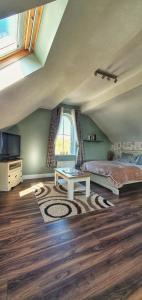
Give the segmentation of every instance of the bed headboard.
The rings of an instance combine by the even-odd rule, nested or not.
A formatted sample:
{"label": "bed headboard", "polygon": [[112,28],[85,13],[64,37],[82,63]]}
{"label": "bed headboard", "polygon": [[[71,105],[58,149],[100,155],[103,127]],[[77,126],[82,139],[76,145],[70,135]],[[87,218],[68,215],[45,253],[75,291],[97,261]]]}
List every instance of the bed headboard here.
{"label": "bed headboard", "polygon": [[121,153],[129,153],[134,155],[138,155],[142,154],[142,150],[124,150],[126,151],[121,151]]}
{"label": "bed headboard", "polygon": [[124,153],[129,153],[135,155],[133,156],[137,155],[142,154],[142,141],[140,142],[123,142],[115,143],[112,145],[112,149],[117,157],[121,157],[121,154]]}

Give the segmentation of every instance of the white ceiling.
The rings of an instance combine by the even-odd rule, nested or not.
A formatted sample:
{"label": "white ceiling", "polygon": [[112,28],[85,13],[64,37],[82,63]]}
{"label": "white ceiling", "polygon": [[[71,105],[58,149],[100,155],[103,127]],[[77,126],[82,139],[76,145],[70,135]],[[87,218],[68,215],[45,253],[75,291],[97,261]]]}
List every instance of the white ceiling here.
{"label": "white ceiling", "polygon": [[[0,94],[0,129],[16,123],[28,115],[33,111],[40,107],[51,109],[61,102],[80,105],[83,112],[90,115],[93,119],[99,125],[112,141],[119,140],[142,139],[141,122],[142,108],[141,104],[142,78],[142,0],[121,0],[117,1],[111,0],[69,0],[67,7],[54,40],[44,68],[36,72],[12,86],[4,90]],[[118,74],[118,83],[115,84],[94,76],[94,72],[98,67]],[[23,2],[25,6],[31,1],[23,1],[18,5],[24,10]],[[11,4],[11,11],[18,7],[13,5],[17,0],[10,2]],[[1,1],[0,3],[0,12],[1,10]]]}

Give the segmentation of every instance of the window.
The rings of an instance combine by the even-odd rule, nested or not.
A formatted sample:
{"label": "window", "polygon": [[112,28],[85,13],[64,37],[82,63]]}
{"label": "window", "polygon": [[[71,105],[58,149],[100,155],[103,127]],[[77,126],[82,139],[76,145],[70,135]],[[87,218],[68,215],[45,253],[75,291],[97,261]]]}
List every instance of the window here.
{"label": "window", "polygon": [[11,16],[4,19],[0,20],[0,61],[3,61],[17,53],[22,50],[22,54],[23,52],[24,54],[23,50],[27,51],[27,55],[34,50],[35,45],[39,29],[39,27],[41,19],[43,7],[38,7],[38,8],[30,10],[26,12]]}
{"label": "window", "polygon": [[55,155],[70,155],[75,154],[76,143],[74,126],[73,125],[72,117],[70,114],[64,113],[61,118],[61,119],[58,132],[56,139],[55,146]]}
{"label": "window", "polygon": [[17,48],[18,39],[17,41],[18,23],[18,15],[15,15],[1,20],[0,21],[0,55],[2,58],[5,54],[6,55],[12,51],[16,50]]}

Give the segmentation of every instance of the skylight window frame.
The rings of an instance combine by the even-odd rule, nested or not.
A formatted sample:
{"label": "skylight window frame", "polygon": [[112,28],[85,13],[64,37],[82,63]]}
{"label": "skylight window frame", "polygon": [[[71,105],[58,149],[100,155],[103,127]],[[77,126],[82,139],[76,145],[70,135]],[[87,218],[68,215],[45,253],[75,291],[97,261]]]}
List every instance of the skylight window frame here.
{"label": "skylight window frame", "polygon": [[[6,54],[2,56],[0,56],[0,69],[8,65],[9,64],[14,62],[34,52],[34,50],[36,43],[40,26],[41,18],[42,18],[43,6],[40,6],[22,13],[18,14],[18,19],[19,25],[18,23],[17,37],[18,35],[17,42],[17,49]],[[23,25],[22,27],[22,23],[23,21]]]}

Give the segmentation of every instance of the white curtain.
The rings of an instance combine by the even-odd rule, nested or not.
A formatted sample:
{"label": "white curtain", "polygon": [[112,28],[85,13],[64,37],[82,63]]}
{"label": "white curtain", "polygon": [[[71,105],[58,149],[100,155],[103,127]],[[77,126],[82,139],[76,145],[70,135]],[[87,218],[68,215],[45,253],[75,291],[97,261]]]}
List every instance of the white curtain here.
{"label": "white curtain", "polygon": [[79,147],[79,143],[77,131],[76,121],[75,114],[75,109],[72,109],[71,112],[72,119],[73,123],[74,131],[74,138],[76,141],[76,154],[75,152],[76,156],[76,164],[77,162]]}

